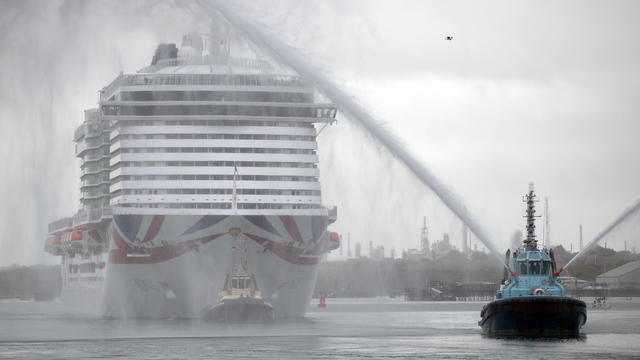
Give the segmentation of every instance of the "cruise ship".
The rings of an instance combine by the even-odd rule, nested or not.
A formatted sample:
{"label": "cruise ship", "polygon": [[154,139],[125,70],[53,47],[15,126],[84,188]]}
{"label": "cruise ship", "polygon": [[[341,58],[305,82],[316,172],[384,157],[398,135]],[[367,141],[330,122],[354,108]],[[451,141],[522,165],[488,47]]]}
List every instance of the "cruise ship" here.
{"label": "cruise ship", "polygon": [[264,299],[272,305],[278,318],[303,317],[315,286],[318,264],[334,244],[326,227],[336,220],[337,208],[322,205],[316,138],[324,127],[335,122],[336,107],[322,97],[309,82],[295,74],[279,69],[263,59],[232,57],[227,39],[189,35],[183,37],[181,45],[159,44],[150,65],[133,74],[121,74],[99,92],[99,108],[85,110],[84,121],[75,131],[76,154],[81,160],[81,208],[74,216],[60,219],[49,224],[45,250],[60,257],[63,282],[62,301],[81,300],[96,308],[104,317],[151,318],[191,318],[201,316],[203,310],[215,303],[231,272],[234,253],[242,252],[248,269]]}

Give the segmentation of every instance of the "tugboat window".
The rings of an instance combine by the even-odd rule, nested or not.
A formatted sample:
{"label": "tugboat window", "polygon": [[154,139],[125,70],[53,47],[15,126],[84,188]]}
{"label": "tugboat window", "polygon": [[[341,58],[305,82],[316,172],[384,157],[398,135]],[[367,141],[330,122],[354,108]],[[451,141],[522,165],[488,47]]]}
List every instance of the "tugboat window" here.
{"label": "tugboat window", "polygon": [[544,263],[543,261],[543,266],[542,273],[543,275],[547,275],[549,274],[550,262],[546,261]]}
{"label": "tugboat window", "polygon": [[541,274],[540,273],[540,263],[538,262],[531,262],[530,265],[530,274],[535,275]]}
{"label": "tugboat window", "polygon": [[527,275],[527,264],[525,262],[521,262],[520,267],[520,274],[523,275]]}

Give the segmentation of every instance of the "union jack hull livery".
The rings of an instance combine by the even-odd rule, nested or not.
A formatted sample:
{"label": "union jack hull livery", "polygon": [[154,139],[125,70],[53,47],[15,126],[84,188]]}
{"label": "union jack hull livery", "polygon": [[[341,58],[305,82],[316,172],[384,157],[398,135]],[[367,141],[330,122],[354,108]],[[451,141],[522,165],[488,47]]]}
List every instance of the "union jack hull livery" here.
{"label": "union jack hull livery", "polygon": [[299,317],[304,315],[315,285],[317,266],[328,246],[327,216],[203,215],[114,215],[110,231],[111,244],[109,252],[102,313],[108,317],[128,317],[147,318],[170,317],[197,317],[207,305],[213,304],[231,268],[233,232],[250,240],[246,244],[246,269],[255,275],[257,284],[266,300],[272,304],[278,317]]}
{"label": "union jack hull livery", "polygon": [[[327,225],[336,220],[336,210],[322,205],[317,138],[321,127],[335,123],[336,108],[316,91],[311,83],[292,72],[259,59],[245,59],[232,56],[228,40],[211,33],[209,40],[196,35],[185,35],[179,48],[174,44],[159,44],[149,66],[133,74],[121,74],[100,91],[99,108],[85,110],[84,122],[75,130],[76,154],[81,160],[81,209],[73,216],[50,223],[45,250],[62,258],[63,296],[74,300],[85,299],[104,316],[153,318],[198,317],[205,308],[215,304],[238,251],[242,251],[246,269],[254,278],[264,299],[272,304],[277,317],[303,316],[310,299],[317,275],[317,265],[329,248]],[[243,249],[235,249],[237,239],[241,240]]]}

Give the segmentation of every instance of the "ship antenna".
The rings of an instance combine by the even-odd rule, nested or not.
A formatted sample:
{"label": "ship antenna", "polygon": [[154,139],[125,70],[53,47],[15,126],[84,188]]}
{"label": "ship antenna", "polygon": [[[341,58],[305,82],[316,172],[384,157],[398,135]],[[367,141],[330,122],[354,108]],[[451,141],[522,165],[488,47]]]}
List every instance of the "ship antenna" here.
{"label": "ship antenna", "polygon": [[537,241],[535,233],[535,218],[540,216],[535,216],[535,202],[537,202],[536,196],[534,192],[534,184],[530,182],[529,187],[529,192],[525,196],[523,200],[527,205],[526,213],[527,223],[526,230],[527,228],[527,236],[524,242],[525,247],[532,249],[537,249]]}
{"label": "ship antenna", "polygon": [[236,182],[239,178],[239,173],[237,168],[237,164],[234,162],[233,182],[232,203],[232,208],[235,212],[237,215],[237,197]]}

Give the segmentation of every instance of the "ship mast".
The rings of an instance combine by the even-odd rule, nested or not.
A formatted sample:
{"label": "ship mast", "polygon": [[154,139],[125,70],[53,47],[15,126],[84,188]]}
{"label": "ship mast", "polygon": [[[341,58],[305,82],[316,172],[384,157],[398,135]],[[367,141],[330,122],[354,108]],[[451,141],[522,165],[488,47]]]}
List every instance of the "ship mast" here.
{"label": "ship mast", "polygon": [[532,249],[537,249],[537,241],[535,233],[535,214],[535,208],[536,196],[534,192],[534,184],[530,182],[529,187],[529,192],[525,196],[523,200],[527,205],[526,213],[527,223],[526,230],[527,228],[527,236],[524,242],[525,247]]}
{"label": "ship mast", "polygon": [[234,161],[233,185],[232,194],[232,208],[236,213],[237,214],[237,197],[236,180],[238,180],[239,176],[237,166]]}

